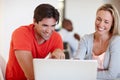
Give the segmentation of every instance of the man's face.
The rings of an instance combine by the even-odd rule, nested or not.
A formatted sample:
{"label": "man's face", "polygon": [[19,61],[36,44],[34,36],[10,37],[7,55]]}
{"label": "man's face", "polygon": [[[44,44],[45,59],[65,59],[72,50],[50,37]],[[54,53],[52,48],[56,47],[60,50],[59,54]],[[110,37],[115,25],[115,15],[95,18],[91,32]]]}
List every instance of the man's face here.
{"label": "man's face", "polygon": [[41,22],[40,20],[37,24],[35,21],[34,25],[35,23],[36,34],[37,32],[37,37],[38,37],[44,40],[47,40],[51,37],[52,33],[55,29],[56,24],[56,20],[53,18],[44,18],[44,20],[43,18]]}

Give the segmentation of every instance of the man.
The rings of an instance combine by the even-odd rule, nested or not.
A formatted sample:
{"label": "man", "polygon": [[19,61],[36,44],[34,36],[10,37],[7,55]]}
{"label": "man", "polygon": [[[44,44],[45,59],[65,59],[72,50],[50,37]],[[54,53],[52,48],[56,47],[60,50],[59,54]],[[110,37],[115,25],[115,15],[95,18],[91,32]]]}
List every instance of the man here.
{"label": "man", "polygon": [[62,50],[63,50],[63,44],[62,40],[60,36],[56,31],[55,33],[55,29],[56,23],[60,22],[59,21],[59,14],[57,10],[52,6],[48,4],[42,4],[37,7],[36,8],[34,12],[34,18],[33,22],[35,23],[29,25],[23,26],[20,27],[13,32],[10,47],[9,59],[8,61],[6,71],[6,80],[34,80],[33,62],[33,58],[45,58],[49,53],[51,54],[51,58],[60,59],[64,59],[65,57],[65,56]]}
{"label": "man", "polygon": [[79,40],[80,42],[80,36],[76,33],[71,32],[73,31],[73,26],[71,20],[67,19],[63,19],[62,23],[62,27],[60,31],[59,32],[64,42],[67,42],[70,46],[70,58],[72,58],[76,52],[78,48]]}

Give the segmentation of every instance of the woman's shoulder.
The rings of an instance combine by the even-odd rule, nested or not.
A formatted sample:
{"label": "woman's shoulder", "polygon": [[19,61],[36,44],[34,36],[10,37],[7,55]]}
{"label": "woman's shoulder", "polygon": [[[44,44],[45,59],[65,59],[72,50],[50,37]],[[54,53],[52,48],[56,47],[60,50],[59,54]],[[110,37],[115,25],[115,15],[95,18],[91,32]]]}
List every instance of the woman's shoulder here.
{"label": "woman's shoulder", "polygon": [[89,44],[91,45],[93,42],[94,34],[93,33],[89,34],[85,34],[82,38],[81,36],[80,43],[84,43]]}
{"label": "woman's shoulder", "polygon": [[120,36],[118,35],[114,35],[113,37],[112,35],[111,42],[110,40],[111,44],[117,43],[118,44],[120,44]]}
{"label": "woman's shoulder", "polygon": [[82,37],[85,39],[92,39],[94,37],[94,33],[90,33],[92,34],[86,34]]}
{"label": "woman's shoulder", "polygon": [[120,40],[120,36],[119,35],[115,35],[113,36],[112,36],[111,40],[113,41]]}

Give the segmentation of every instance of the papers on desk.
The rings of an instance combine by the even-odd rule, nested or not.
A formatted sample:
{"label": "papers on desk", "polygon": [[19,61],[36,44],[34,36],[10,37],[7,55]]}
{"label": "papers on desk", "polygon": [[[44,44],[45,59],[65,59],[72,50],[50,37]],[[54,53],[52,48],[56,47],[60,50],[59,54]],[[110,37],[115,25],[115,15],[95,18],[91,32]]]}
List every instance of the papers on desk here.
{"label": "papers on desk", "polygon": [[50,59],[51,57],[51,53],[50,53],[44,58],[46,59]]}

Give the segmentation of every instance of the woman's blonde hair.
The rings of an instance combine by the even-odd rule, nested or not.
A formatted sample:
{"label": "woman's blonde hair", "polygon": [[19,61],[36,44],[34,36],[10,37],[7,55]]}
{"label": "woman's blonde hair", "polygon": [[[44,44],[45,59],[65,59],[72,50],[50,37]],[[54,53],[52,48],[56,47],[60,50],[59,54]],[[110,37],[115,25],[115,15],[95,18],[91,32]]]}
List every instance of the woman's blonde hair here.
{"label": "woman's blonde hair", "polygon": [[120,35],[120,19],[118,11],[114,5],[112,4],[107,3],[107,4],[102,5],[99,9],[98,7],[97,14],[99,10],[100,12],[102,10],[110,12],[113,17],[113,23],[111,27],[110,32],[112,35]]}

